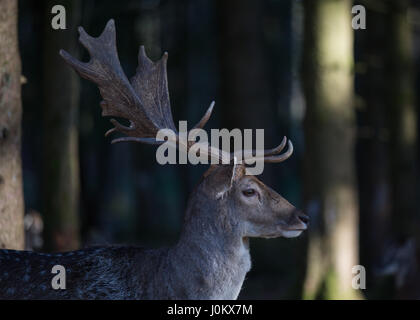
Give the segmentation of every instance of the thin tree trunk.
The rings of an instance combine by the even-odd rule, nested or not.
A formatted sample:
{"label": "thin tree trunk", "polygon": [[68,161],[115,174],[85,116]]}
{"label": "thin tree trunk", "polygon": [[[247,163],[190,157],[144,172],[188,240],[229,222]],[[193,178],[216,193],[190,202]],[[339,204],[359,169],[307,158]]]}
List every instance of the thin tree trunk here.
{"label": "thin tree trunk", "polygon": [[222,121],[231,127],[250,128],[250,124],[256,128],[267,128],[267,118],[272,120],[272,115],[269,111],[269,89],[265,67],[265,61],[262,48],[262,26],[260,22],[262,7],[261,3],[256,0],[218,1],[217,6],[219,23],[221,68],[222,77],[224,81],[221,85],[223,102],[225,106]]}
{"label": "thin tree trunk", "polygon": [[416,217],[416,163],[417,119],[414,98],[414,71],[411,30],[408,19],[408,1],[397,1],[391,0],[388,7],[387,28],[387,64],[388,78],[386,94],[388,103],[387,108],[388,122],[390,133],[390,144],[391,176],[393,187],[392,193],[394,205],[393,210],[393,221],[394,231],[401,236],[409,236],[417,233],[416,225],[412,223]]}
{"label": "thin tree trunk", "polygon": [[268,111],[269,105],[268,101],[269,96],[268,92],[267,77],[265,73],[264,58],[262,48],[262,32],[259,18],[262,10],[260,2],[256,0],[248,0],[242,1],[234,0],[232,1],[219,1],[217,5],[219,23],[221,68],[223,83],[221,83],[223,103],[226,107],[223,114],[223,121],[230,126],[249,128],[251,118],[254,128],[263,128],[267,126],[266,117],[272,117]]}
{"label": "thin tree trunk", "polygon": [[[277,143],[279,139],[273,139],[277,121],[276,117],[277,113],[272,99],[273,93],[270,88],[266,62],[268,57],[264,55],[263,28],[263,2],[256,0],[232,0],[228,1],[218,0],[217,6],[219,41],[220,82],[221,99],[217,106],[221,113],[221,127],[231,129],[235,128],[244,129],[264,129],[264,137],[266,145]],[[272,166],[265,166],[263,178],[266,183],[273,184]]]}
{"label": "thin tree trunk", "polygon": [[[417,111],[415,105],[414,78],[414,67],[412,41],[412,32],[408,16],[409,2],[404,0],[387,0],[387,49],[386,53],[387,67],[387,88],[386,92],[387,102],[387,116],[390,135],[390,149],[392,196],[392,226],[394,237],[403,242],[414,240],[418,258],[420,258],[420,239],[419,232],[420,222],[416,194],[418,185],[416,168],[417,150]],[[400,268],[410,268],[403,285],[397,285],[397,298],[420,298],[418,267],[415,264],[415,249],[407,261],[412,261],[410,265],[400,265]]]}
{"label": "thin tree trunk", "polygon": [[57,2],[49,0],[46,5],[46,23],[44,31],[44,97],[43,114],[44,118],[43,129],[44,138],[43,143],[44,153],[43,168],[43,187],[44,207],[43,214],[45,222],[45,244],[47,249],[58,251],[72,250],[79,248],[79,173],[78,150],[78,129],[77,125],[79,96],[79,81],[75,73],[63,62],[58,53],[59,49],[63,48],[74,54],[78,49],[76,28],[79,24],[80,2],[67,0],[59,2],[66,8],[67,20],[67,30],[54,30],[51,26],[51,9]]}
{"label": "thin tree trunk", "polygon": [[384,13],[376,2],[366,2],[368,28],[364,31],[356,34],[361,42],[358,47],[361,53],[360,64],[367,67],[362,69],[358,77],[362,104],[359,110],[359,124],[358,135],[359,141],[358,164],[358,181],[360,201],[360,255],[361,263],[366,267],[367,289],[370,295],[376,298],[382,298],[389,297],[390,292],[384,288],[389,278],[377,277],[377,269],[383,262],[383,254],[386,245],[392,237],[390,230],[391,224],[391,203],[388,147],[389,134],[385,109],[387,97],[382,93],[386,92],[386,58],[384,54],[388,34],[384,25],[388,22]]}
{"label": "thin tree trunk", "polygon": [[355,184],[354,151],[354,136],[355,114],[353,104],[353,31],[351,27],[351,0],[306,0],[304,4],[305,15],[304,22],[303,81],[307,107],[305,119],[305,194],[307,210],[312,219],[309,238],[307,274],[304,289],[304,298],[315,298],[336,299],[357,297],[356,291],[352,287],[352,267],[358,263],[358,203]]}
{"label": "thin tree trunk", "polygon": [[24,245],[24,239],[23,216],[24,209],[22,179],[21,156],[21,118],[22,114],[21,99],[21,65],[18,47],[17,20],[18,19],[17,4],[17,0],[0,0],[0,121],[0,248],[23,249]]}

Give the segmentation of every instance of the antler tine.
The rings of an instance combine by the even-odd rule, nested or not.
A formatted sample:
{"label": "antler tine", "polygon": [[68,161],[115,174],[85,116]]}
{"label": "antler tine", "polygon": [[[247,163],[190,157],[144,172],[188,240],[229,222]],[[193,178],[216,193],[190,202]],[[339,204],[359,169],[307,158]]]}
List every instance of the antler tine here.
{"label": "antler tine", "polygon": [[294,150],[292,142],[289,139],[288,141],[288,148],[286,152],[280,155],[275,155],[267,157],[264,157],[264,162],[269,163],[278,163],[282,162],[286,160],[292,155]]}
{"label": "antler tine", "polygon": [[128,137],[124,137],[120,138],[112,139],[111,144],[113,144],[121,142],[137,142],[152,145],[159,145],[163,143],[165,141],[159,141],[153,138],[143,138]]}
{"label": "antler tine", "polygon": [[161,60],[155,63],[146,57],[144,48],[140,48],[139,59],[139,67],[131,82],[127,78],[119,61],[116,45],[115,21],[111,19],[100,36],[96,38],[87,34],[82,27],[78,28],[80,34],[79,41],[88,51],[90,55],[90,61],[85,63],[76,59],[62,49],[60,53],[64,60],[78,72],[80,76],[93,82],[98,86],[103,100],[100,104],[103,110],[102,115],[123,118],[130,120],[130,125],[126,126],[114,119],[110,119],[114,127],[105,134],[108,135],[117,131],[132,138],[122,140],[118,139],[114,141],[126,141],[131,140],[140,142],[139,138],[155,138],[157,133],[160,129],[169,128],[176,131],[170,110],[169,96],[167,88],[166,67],[167,54],[164,54]]}
{"label": "antler tine", "polygon": [[266,150],[265,149],[261,155],[257,153],[257,150],[240,150],[233,153],[231,153],[231,159],[234,159],[234,157],[245,160],[246,159],[259,157],[263,156],[266,157],[278,154],[283,150],[286,145],[287,141],[287,137],[284,137],[281,143],[281,144],[274,148]]}
{"label": "antler tine", "polygon": [[[242,159],[243,161],[247,160],[262,161],[262,160],[267,163],[276,163],[284,161],[292,155],[293,151],[293,145],[291,141],[284,137],[281,143],[278,147],[268,150],[264,150],[263,154],[259,155],[260,154],[255,154],[255,150],[244,150],[244,155]],[[240,158],[240,151],[236,153],[230,155],[232,160],[235,156]],[[288,149],[284,154],[279,155],[281,151],[285,148],[287,142]]]}
{"label": "antler tine", "polygon": [[[175,127],[173,120],[170,103],[166,68],[168,56],[166,51],[160,60],[154,62],[147,57],[144,46],[140,46],[138,56],[138,67],[135,74],[129,81],[122,68],[119,60],[116,45],[115,21],[111,19],[100,36],[96,38],[89,36],[81,26],[79,30],[79,41],[88,51],[90,55],[90,62],[81,62],[63,50],[59,52],[64,59],[80,76],[93,82],[98,86],[103,100],[100,104],[102,109],[102,115],[123,118],[129,120],[130,124],[126,126],[114,119],[110,120],[114,127],[106,132],[106,136],[116,132],[122,133],[127,136],[112,140],[112,143],[125,142],[129,141],[150,144],[161,144],[165,141],[156,141],[157,133],[163,129],[172,130],[175,136],[168,138],[168,142],[185,147],[188,151],[195,143],[190,144],[187,140],[180,136]],[[229,161],[229,154],[213,148],[202,145],[202,151],[210,158],[217,158]],[[212,102],[206,113],[194,128],[203,128],[212,114],[214,102]]]}
{"label": "antler tine", "polygon": [[272,149],[268,150],[264,152],[264,156],[267,157],[273,155],[279,154],[284,148],[286,145],[287,141],[287,137],[285,136],[284,136],[282,141],[280,145]]}
{"label": "antler tine", "polygon": [[204,128],[204,127],[210,118],[213,111],[214,105],[215,105],[215,101],[212,101],[209,108],[208,109],[205,114],[201,119],[193,128],[194,129],[200,129]]}

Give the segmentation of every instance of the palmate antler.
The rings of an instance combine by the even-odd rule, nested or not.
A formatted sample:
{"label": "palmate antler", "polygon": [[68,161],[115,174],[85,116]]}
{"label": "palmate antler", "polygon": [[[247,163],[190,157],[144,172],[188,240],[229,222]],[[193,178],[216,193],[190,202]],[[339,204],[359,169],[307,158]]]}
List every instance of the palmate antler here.
{"label": "palmate antler", "polygon": [[[79,40],[88,51],[91,57],[90,61],[86,63],[79,61],[62,49],[59,53],[69,65],[73,67],[80,76],[93,82],[98,86],[103,100],[100,104],[103,110],[102,115],[129,119],[130,125],[126,126],[114,119],[110,119],[114,127],[106,133],[106,136],[116,131],[127,136],[115,139],[111,143],[126,141],[132,141],[150,144],[160,144],[164,141],[157,141],[156,136],[159,130],[164,129],[172,130],[175,134],[174,144],[179,147],[181,144],[188,152],[195,143],[181,138],[175,127],[171,111],[168,87],[166,66],[168,55],[166,51],[158,62],[151,61],[146,55],[144,47],[140,47],[138,59],[139,64],[134,77],[129,82],[120,64],[116,47],[116,36],[114,19],[111,19],[107,24],[102,34],[96,38],[90,36],[79,26]],[[286,145],[287,138],[284,138],[281,144],[276,148],[259,153],[251,150],[230,153],[211,147],[202,148],[199,152],[207,151],[206,157],[218,159],[222,163],[230,163],[235,157],[240,160],[250,159],[261,160],[268,162],[280,162],[286,160],[294,150],[290,140],[288,143],[289,149],[286,153],[279,155]],[[203,128],[211,116],[214,104],[212,103],[203,117],[194,128]]]}

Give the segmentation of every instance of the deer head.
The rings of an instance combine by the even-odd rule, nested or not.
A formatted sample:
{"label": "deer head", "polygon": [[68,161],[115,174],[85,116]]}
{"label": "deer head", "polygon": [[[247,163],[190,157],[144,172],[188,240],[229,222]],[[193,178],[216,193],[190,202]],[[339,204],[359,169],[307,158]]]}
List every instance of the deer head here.
{"label": "deer head", "polygon": [[207,225],[211,225],[217,230],[235,237],[245,238],[254,237],[272,238],[277,237],[298,237],[307,227],[309,218],[298,210],[285,199],[254,176],[245,174],[245,165],[214,165],[204,174],[203,178],[191,196],[185,218],[185,228],[190,228],[189,232],[197,229],[201,232],[207,232],[199,226],[205,220]]}
{"label": "deer head", "polygon": [[[306,228],[309,219],[277,193],[265,185],[254,176],[245,174],[245,160],[262,161],[269,163],[279,163],[290,157],[293,151],[292,143],[285,138],[278,147],[260,152],[253,150],[241,150],[241,163],[236,163],[237,152],[231,153],[209,147],[200,151],[210,158],[219,160],[220,164],[214,165],[205,173],[201,182],[192,196],[186,216],[187,224],[197,220],[194,218],[213,220],[220,228],[228,230],[242,237],[296,237]],[[129,127],[111,118],[114,127],[107,132],[106,136],[116,131],[125,135],[125,137],[114,139],[112,143],[131,141],[152,144],[162,144],[155,138],[160,129],[169,129],[176,133],[172,142],[177,146],[183,145],[188,152],[196,143],[184,140],[177,132],[172,117],[170,105],[166,70],[167,52],[156,64],[146,56],[144,46],[140,47],[137,72],[129,82],[121,67],[117,53],[114,21],[110,20],[102,34],[97,38],[90,37],[80,26],[80,41],[90,53],[91,60],[85,63],[77,60],[64,50],[60,51],[61,57],[83,77],[95,83],[98,87],[103,98],[101,105],[103,111],[102,115],[124,118],[130,121]],[[194,128],[203,128],[213,111],[213,103],[203,117]],[[288,150],[281,154],[287,143]],[[210,206],[213,210],[207,210]]]}

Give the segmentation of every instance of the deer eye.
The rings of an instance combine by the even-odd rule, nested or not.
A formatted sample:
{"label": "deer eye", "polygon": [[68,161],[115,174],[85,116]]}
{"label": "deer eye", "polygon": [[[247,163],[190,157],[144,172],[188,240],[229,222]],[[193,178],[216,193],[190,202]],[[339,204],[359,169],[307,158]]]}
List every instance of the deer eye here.
{"label": "deer eye", "polygon": [[255,189],[250,188],[248,189],[243,190],[243,194],[247,197],[250,197],[255,195],[256,193]]}

